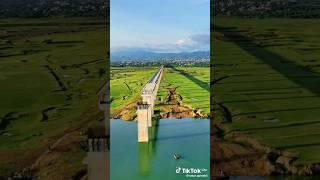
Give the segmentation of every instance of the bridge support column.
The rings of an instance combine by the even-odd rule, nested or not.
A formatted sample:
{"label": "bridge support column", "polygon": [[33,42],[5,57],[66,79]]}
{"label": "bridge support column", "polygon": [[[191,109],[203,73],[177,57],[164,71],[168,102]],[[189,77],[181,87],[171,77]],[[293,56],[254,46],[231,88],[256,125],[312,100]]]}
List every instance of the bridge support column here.
{"label": "bridge support column", "polygon": [[152,127],[152,117],[154,113],[154,97],[153,99],[154,95],[152,94],[149,94],[141,96],[143,97],[143,103],[144,103],[149,105],[149,110],[150,118],[148,118],[148,127]]}
{"label": "bridge support column", "polygon": [[151,105],[147,104],[140,104],[142,105],[138,105],[137,110],[137,115],[138,133],[138,142],[148,142],[149,140],[149,126],[148,122],[151,121],[151,113],[150,109]]}

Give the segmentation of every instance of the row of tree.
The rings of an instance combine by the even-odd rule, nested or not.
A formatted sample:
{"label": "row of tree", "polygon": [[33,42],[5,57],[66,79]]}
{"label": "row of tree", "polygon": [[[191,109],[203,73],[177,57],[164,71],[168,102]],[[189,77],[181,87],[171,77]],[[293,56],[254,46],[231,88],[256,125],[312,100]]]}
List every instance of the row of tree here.
{"label": "row of tree", "polygon": [[213,10],[213,14],[216,16],[220,15],[223,16],[231,16],[252,17],[258,17],[262,18],[269,17],[276,17],[299,18],[320,18],[320,0],[213,0],[212,2]]}
{"label": "row of tree", "polygon": [[109,11],[109,5],[108,1],[104,0],[0,0],[0,17],[47,17],[62,16],[66,17],[79,16],[100,16],[105,17]]}

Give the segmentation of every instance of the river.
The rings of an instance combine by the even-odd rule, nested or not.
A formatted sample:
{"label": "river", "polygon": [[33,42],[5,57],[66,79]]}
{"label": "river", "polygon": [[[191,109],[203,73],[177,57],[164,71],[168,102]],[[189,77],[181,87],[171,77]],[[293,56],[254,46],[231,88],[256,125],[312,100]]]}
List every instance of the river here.
{"label": "river", "polygon": [[[136,122],[129,122],[121,120],[111,120],[111,149],[110,174],[111,180],[158,180],[201,179],[206,180],[210,178],[210,125],[208,119],[160,119],[155,126],[149,129],[149,135],[151,139],[149,143],[137,143],[137,126]],[[182,157],[178,161],[173,157],[175,153]]]}

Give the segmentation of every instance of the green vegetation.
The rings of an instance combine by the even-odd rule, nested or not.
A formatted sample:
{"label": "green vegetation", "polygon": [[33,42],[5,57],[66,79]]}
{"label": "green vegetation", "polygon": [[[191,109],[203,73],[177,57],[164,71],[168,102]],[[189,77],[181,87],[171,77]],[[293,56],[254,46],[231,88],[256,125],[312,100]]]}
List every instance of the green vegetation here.
{"label": "green vegetation", "polygon": [[319,18],[320,16],[319,6],[320,0],[262,0],[264,1],[258,0],[239,0],[235,1],[231,0],[217,0],[212,3],[213,11],[212,9],[214,15],[246,17],[271,18],[269,17],[294,18]]}
{"label": "green vegetation", "polygon": [[129,67],[111,67],[110,77],[111,77],[110,85],[111,89],[110,88],[111,94],[111,108],[112,112],[119,110],[123,108],[130,103],[134,102],[132,101],[137,101],[140,96],[141,90],[156,71],[156,67],[147,68]]}
{"label": "green vegetation", "polygon": [[11,0],[9,1],[0,1],[0,17],[18,17],[27,18],[34,17],[32,18],[47,17],[100,17],[105,16],[106,18],[108,12],[109,2],[102,0],[35,0],[31,1],[27,0]]}
{"label": "green vegetation", "polygon": [[213,26],[213,43],[214,55],[213,59],[214,77],[214,94],[216,103],[217,121],[225,121],[224,127],[229,130],[242,132],[248,134],[273,147],[299,153],[299,158],[296,163],[305,164],[320,162],[319,150],[320,146],[320,110],[320,82],[320,53],[320,38],[319,33],[320,29],[319,20],[313,19],[256,19],[234,18],[215,18]]}
{"label": "green vegetation", "polygon": [[[158,93],[158,97],[163,101],[168,94],[168,88],[177,87],[176,93],[181,96],[183,104],[199,110],[204,114],[209,115],[209,68],[199,67],[166,67],[160,86]],[[156,71],[158,67],[111,67],[111,107],[113,115],[118,114],[120,110],[127,108],[129,114],[135,114],[135,108],[130,106],[132,103],[140,100],[140,94],[143,87]]]}
{"label": "green vegetation", "polygon": [[200,110],[203,114],[210,115],[210,101],[209,96],[210,98],[209,90],[210,68],[204,67],[169,67],[165,69],[165,70],[162,82],[159,89],[158,95],[163,101],[168,94],[168,88],[177,88],[176,93],[181,96],[181,100],[184,105],[190,106],[194,109]]}
{"label": "green vegetation", "polygon": [[[101,85],[106,81],[107,55],[107,41],[106,23],[103,19],[95,18],[65,18],[63,19],[0,19],[0,100],[0,174],[5,176],[12,172],[20,170],[31,165],[47,147],[68,132],[74,129],[84,128],[85,124],[103,118],[103,114],[98,111],[98,102],[96,93]],[[75,150],[82,155],[73,155],[78,157],[77,161],[67,161],[68,157],[59,157],[61,160],[66,159],[65,163],[81,165],[83,158],[84,151]],[[66,150],[65,156],[68,154]]]}

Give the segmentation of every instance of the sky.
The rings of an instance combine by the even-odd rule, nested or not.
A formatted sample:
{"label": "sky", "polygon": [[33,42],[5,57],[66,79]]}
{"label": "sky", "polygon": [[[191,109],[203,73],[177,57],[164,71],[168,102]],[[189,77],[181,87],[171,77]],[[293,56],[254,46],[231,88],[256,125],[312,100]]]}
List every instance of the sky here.
{"label": "sky", "polygon": [[111,52],[127,50],[141,50],[157,52],[182,52],[205,51],[209,51],[210,37],[210,0],[111,0],[111,9],[110,7],[111,19],[110,33],[111,39]]}

